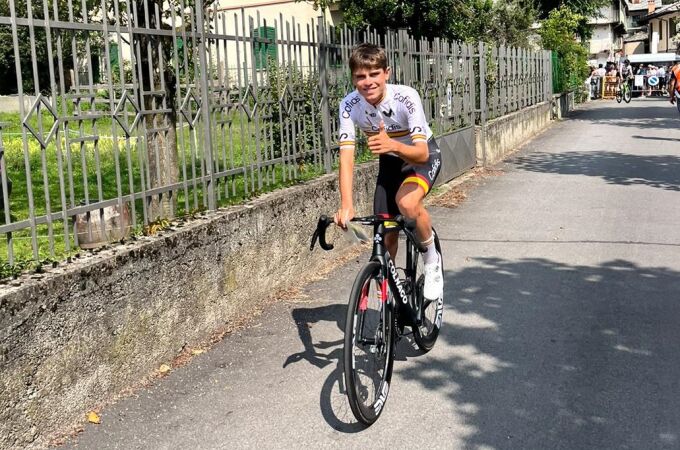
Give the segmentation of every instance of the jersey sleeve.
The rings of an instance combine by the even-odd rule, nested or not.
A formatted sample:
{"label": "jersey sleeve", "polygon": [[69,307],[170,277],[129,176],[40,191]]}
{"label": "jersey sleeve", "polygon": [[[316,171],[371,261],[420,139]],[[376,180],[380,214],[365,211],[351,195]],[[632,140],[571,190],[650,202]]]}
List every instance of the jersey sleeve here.
{"label": "jersey sleeve", "polygon": [[423,107],[421,99],[418,93],[415,89],[409,89],[409,96],[412,97],[412,108],[408,110],[408,123],[411,139],[413,143],[420,142],[427,142],[429,128]]}
{"label": "jersey sleeve", "polygon": [[338,142],[340,150],[347,149],[355,149],[355,126],[350,114],[343,107],[344,102],[340,102],[338,136]]}

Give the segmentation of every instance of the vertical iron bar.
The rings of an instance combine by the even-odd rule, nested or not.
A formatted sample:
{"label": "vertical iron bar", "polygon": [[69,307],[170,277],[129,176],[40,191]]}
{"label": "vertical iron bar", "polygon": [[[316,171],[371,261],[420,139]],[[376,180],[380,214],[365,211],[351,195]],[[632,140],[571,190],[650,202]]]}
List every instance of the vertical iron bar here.
{"label": "vertical iron bar", "polygon": [[196,5],[197,23],[200,28],[199,36],[200,40],[198,48],[201,70],[201,106],[202,118],[204,122],[204,143],[205,153],[204,158],[208,166],[207,168],[209,181],[207,194],[208,198],[208,209],[213,210],[216,208],[214,183],[214,173],[212,165],[212,134],[210,116],[210,95],[208,89],[208,82],[207,77],[209,76],[204,69],[208,67],[206,56],[206,37],[205,37],[203,0],[197,0]]}
{"label": "vertical iron bar", "polygon": [[[32,182],[30,166],[30,150],[28,144],[28,138],[25,125],[22,129],[22,139],[24,154],[24,160],[26,177],[29,212],[29,218],[31,233],[31,239],[34,259],[38,261],[39,257],[37,239],[37,231],[36,227],[34,202],[32,188]],[[14,52],[16,75],[18,92],[20,115],[23,121],[26,117],[24,102],[23,81],[19,50],[18,31],[15,4],[14,0],[9,0],[10,8],[10,14]],[[34,51],[34,43],[32,43],[32,51]]]}
{"label": "vertical iron bar", "polygon": [[488,111],[486,93],[486,84],[485,80],[486,76],[486,46],[482,41],[479,44],[480,72],[479,78],[480,86],[480,103],[481,133],[483,164],[485,168],[487,165],[486,130],[486,123]]}
{"label": "vertical iron bar", "polygon": [[327,44],[326,25],[324,16],[319,16],[318,20],[319,54],[318,58],[319,70],[319,79],[322,99],[321,106],[321,113],[324,150],[324,168],[327,174],[332,172],[332,164],[330,146],[330,127],[329,120],[330,116],[329,105],[328,78]]}

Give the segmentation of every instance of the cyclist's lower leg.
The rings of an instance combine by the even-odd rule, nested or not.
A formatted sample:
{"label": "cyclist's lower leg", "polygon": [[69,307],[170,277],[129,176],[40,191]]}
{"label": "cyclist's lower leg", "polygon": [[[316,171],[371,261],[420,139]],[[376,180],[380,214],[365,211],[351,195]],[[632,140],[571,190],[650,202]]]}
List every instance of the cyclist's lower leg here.
{"label": "cyclist's lower leg", "polygon": [[416,220],[416,229],[417,235],[421,242],[427,246],[433,238],[432,226],[430,216],[423,203],[425,193],[420,186],[412,183],[408,183],[401,186],[396,197],[397,204],[400,210],[401,214],[408,218]]}
{"label": "cyclist's lower leg", "polygon": [[427,250],[423,255],[424,268],[425,272],[425,286],[424,290],[425,297],[431,300],[435,300],[441,297],[443,293],[443,278],[440,257],[435,249],[434,238],[430,216],[423,203],[425,192],[419,185],[409,183],[401,186],[396,197],[397,204],[402,214],[408,218],[416,220],[416,229],[418,237]]}
{"label": "cyclist's lower leg", "polygon": [[397,253],[398,249],[398,240],[399,234],[396,230],[395,232],[387,232],[385,235],[385,245],[389,253],[392,260],[396,260]]}

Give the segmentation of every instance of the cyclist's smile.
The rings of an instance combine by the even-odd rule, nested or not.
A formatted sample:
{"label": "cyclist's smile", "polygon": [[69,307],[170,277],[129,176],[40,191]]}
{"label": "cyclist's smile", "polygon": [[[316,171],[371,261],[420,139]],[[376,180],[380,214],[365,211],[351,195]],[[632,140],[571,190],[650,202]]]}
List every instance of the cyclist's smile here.
{"label": "cyclist's smile", "polygon": [[366,101],[375,106],[382,100],[385,94],[387,81],[389,78],[391,68],[383,69],[360,68],[355,70],[352,77],[354,86],[358,91],[366,100]]}

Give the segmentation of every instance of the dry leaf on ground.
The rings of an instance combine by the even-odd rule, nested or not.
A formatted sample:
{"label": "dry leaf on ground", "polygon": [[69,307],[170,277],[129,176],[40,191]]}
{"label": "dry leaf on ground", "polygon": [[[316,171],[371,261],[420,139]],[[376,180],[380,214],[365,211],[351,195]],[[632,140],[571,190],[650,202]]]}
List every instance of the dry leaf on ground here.
{"label": "dry leaf on ground", "polygon": [[89,411],[87,415],[87,419],[89,423],[98,424],[102,423],[101,422],[101,420],[99,416],[96,412],[92,411]]}

